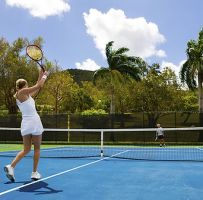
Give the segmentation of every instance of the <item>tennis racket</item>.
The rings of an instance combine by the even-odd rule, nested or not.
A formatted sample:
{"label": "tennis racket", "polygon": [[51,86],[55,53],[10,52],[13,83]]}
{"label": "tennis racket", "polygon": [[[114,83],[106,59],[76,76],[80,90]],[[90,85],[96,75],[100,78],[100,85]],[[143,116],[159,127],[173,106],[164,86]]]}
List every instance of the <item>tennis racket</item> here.
{"label": "tennis racket", "polygon": [[28,56],[30,58],[39,64],[39,66],[43,69],[41,70],[45,71],[45,69],[42,63],[43,56],[43,52],[39,46],[32,44],[33,45],[28,45],[26,48],[26,53]]}

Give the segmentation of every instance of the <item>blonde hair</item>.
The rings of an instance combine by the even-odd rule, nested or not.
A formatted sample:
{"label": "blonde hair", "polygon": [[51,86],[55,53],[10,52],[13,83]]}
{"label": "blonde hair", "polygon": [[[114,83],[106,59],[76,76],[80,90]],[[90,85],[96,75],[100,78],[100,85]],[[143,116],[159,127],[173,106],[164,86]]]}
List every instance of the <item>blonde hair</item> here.
{"label": "blonde hair", "polygon": [[16,82],[16,93],[14,95],[15,100],[17,97],[17,92],[18,90],[23,88],[27,83],[28,82],[24,79],[18,79]]}
{"label": "blonde hair", "polygon": [[27,83],[28,82],[24,79],[18,79],[16,82],[16,90],[22,89]]}

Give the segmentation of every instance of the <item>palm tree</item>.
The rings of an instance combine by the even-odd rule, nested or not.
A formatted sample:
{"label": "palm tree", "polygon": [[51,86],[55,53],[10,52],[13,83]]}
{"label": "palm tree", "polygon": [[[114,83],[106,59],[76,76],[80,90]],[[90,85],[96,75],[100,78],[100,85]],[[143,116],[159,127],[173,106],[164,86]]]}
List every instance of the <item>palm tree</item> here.
{"label": "palm tree", "polygon": [[[203,114],[203,89],[202,85],[203,81],[203,29],[200,30],[198,38],[195,42],[195,40],[190,40],[187,44],[187,51],[186,49],[187,58],[186,62],[183,65],[180,72],[180,77],[182,82],[187,84],[187,86],[191,89],[193,89],[198,88],[199,102],[199,109],[200,117],[202,112]],[[201,121],[199,122],[202,122],[201,117],[200,119]]]}
{"label": "palm tree", "polygon": [[124,47],[118,48],[120,49],[114,50],[112,47],[114,42],[112,41],[108,43],[107,42],[105,51],[107,59],[108,67],[106,68],[102,68],[98,70],[94,73],[93,80],[94,84],[98,78],[109,78],[110,89],[111,97],[110,113],[112,114],[115,113],[114,98],[114,93],[115,87],[118,82],[123,82],[130,77],[137,81],[141,79],[141,65],[145,64],[145,62],[140,58],[126,55],[125,53],[129,51],[129,49]]}

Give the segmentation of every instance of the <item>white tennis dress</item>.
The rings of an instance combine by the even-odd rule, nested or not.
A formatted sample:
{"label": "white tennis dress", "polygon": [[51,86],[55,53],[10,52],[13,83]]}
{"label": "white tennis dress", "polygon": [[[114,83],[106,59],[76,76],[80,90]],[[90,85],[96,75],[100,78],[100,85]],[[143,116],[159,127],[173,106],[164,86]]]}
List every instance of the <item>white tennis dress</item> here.
{"label": "white tennis dress", "polygon": [[16,102],[19,108],[22,113],[21,131],[21,134],[22,136],[30,134],[35,135],[41,135],[44,130],[43,127],[41,120],[36,110],[35,103],[34,99],[30,96],[29,97],[26,101],[22,102],[21,102],[17,99],[16,98]]}

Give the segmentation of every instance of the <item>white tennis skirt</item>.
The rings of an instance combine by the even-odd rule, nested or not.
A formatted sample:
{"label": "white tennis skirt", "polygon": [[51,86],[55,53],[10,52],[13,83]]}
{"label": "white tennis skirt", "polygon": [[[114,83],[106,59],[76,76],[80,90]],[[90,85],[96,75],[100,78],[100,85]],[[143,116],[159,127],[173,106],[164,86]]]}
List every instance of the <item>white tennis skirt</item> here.
{"label": "white tennis skirt", "polygon": [[34,116],[24,116],[21,123],[21,135],[23,136],[31,134],[32,135],[41,135],[43,132],[44,131],[42,123],[40,118],[38,114]]}

